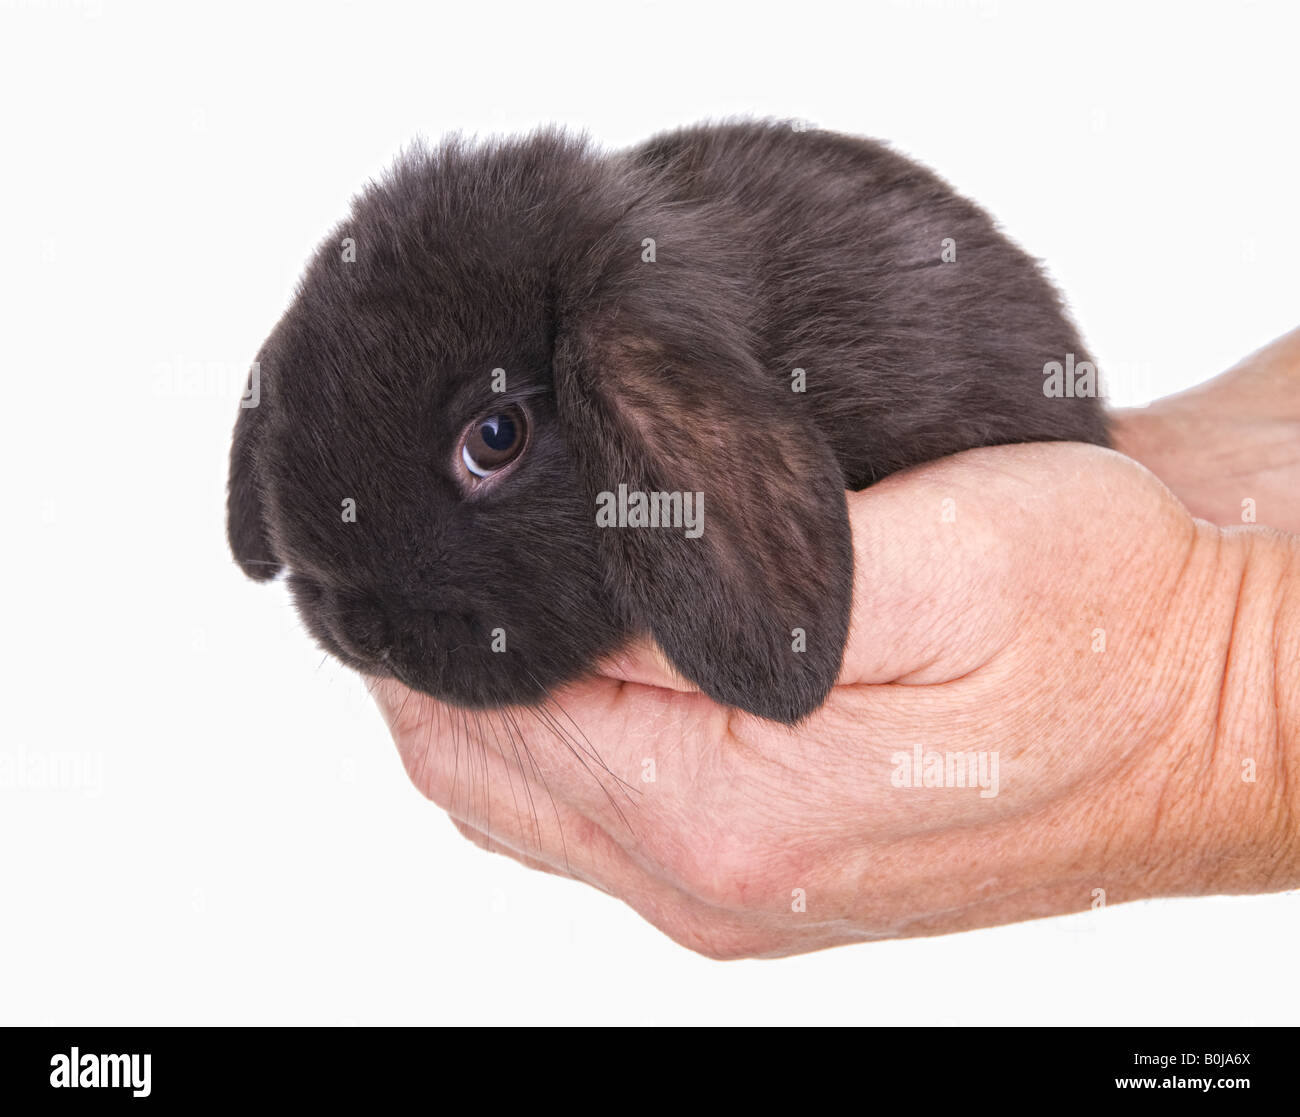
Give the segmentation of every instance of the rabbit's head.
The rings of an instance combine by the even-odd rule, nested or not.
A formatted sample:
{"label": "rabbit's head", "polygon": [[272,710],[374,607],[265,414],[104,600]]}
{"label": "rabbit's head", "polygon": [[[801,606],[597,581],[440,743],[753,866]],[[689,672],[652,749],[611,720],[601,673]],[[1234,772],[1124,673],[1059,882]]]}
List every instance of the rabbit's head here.
{"label": "rabbit's head", "polygon": [[851,603],[852,560],[841,470],[778,371],[762,369],[754,357],[749,295],[724,264],[728,250],[699,218],[658,202],[630,167],[558,132],[543,132],[521,140],[414,150],[356,201],[352,214],[317,252],[290,307],[257,356],[256,386],[239,415],[232,449],[228,511],[231,548],[247,575],[263,580],[283,571],[305,623],[323,647],[363,673],[389,675],[453,705],[489,707],[537,702],[640,632],[653,636],[680,671],[716,700],[772,719],[794,722],[820,705],[839,671]]}

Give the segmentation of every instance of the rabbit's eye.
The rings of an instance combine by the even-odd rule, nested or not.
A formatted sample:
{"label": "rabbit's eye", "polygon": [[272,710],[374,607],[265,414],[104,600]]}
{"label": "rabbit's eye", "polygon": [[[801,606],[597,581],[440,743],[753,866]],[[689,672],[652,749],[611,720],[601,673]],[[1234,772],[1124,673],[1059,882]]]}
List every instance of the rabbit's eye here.
{"label": "rabbit's eye", "polygon": [[461,443],[461,462],[474,477],[483,478],[497,472],[517,458],[524,448],[527,438],[527,422],[522,409],[511,405],[500,412],[480,419],[469,428]]}

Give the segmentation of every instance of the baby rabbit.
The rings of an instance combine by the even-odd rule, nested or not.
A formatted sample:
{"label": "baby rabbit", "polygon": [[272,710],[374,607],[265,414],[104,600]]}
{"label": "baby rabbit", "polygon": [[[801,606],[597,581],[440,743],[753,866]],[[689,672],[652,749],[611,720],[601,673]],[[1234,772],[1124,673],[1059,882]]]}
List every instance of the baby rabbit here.
{"label": "baby rabbit", "polygon": [[236,425],[230,464],[228,530],[233,554],[249,577],[268,580],[282,570],[309,631],[345,664],[468,708],[537,703],[642,632],[652,636],[683,675],[717,701],[784,724],[799,721],[823,703],[840,669],[850,614],[853,561],[844,490],[859,490],[898,470],[972,447],[1047,439],[1107,443],[1106,421],[1084,345],[1036,263],[1001,234],[990,217],[927,170],[872,141],[772,122],[687,127],[613,155],[555,129],[507,140],[413,148],[364,193],[310,262],[294,301],[263,345]]}

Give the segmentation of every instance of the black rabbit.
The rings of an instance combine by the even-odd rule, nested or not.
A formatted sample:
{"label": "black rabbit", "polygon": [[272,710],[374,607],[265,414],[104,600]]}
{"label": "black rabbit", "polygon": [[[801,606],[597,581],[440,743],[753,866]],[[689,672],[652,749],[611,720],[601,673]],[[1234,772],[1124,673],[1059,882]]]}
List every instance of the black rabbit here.
{"label": "black rabbit", "polygon": [[[793,724],[822,704],[839,671],[850,613],[853,557],[844,496],[897,470],[972,447],[1046,439],[1106,443],[1106,422],[1087,353],[1040,268],[937,176],[875,142],[777,123],[688,127],[615,155],[553,129],[510,140],[413,149],[355,201],[352,214],[314,255],[294,301],[258,354],[255,388],[236,423],[228,492],[232,552],[251,578],[268,579],[283,569],[308,628],[342,662],[470,708],[535,703],[640,632],[651,634],[682,673],[720,703]],[[647,508],[661,526],[638,526]]]}

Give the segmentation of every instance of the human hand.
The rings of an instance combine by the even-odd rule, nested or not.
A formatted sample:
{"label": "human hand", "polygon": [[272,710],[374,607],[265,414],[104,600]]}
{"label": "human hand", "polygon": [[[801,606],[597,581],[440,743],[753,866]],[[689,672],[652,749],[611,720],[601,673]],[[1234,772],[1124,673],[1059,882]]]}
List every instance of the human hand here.
{"label": "human hand", "polygon": [[1113,429],[1117,448],[1146,465],[1172,489],[1192,514],[1222,525],[1258,522],[1289,532],[1300,532],[1300,331],[1299,327],[1247,357],[1220,376],[1184,392],[1155,401],[1147,408],[1123,410],[1114,414]]}
{"label": "human hand", "polygon": [[[1300,565],[1297,541],[1260,528],[1224,532],[1194,520],[1145,469],[1117,453],[1075,444],[1042,444],[974,450],[891,478],[849,498],[856,562],[853,629],[841,677],[825,706],[794,730],[721,707],[675,678],[651,647],[638,648],[557,694],[549,711],[465,714],[387,680],[374,689],[412,778],[473,840],[537,867],[581,878],[619,897],[676,940],[714,957],[790,954],[857,940],[942,933],[1151,896],[1267,890],[1295,885],[1300,868],[1296,823]],[[906,762],[919,754],[983,756],[986,787],[903,786]]]}

